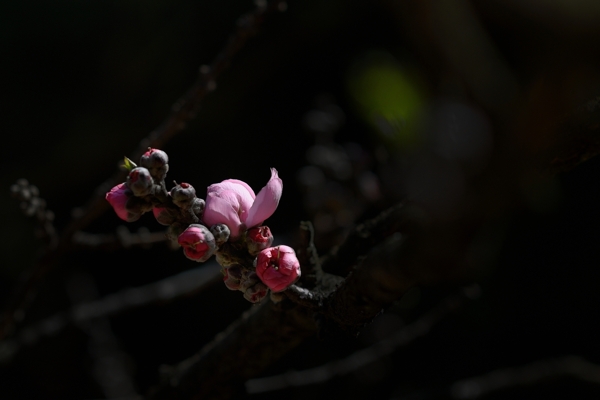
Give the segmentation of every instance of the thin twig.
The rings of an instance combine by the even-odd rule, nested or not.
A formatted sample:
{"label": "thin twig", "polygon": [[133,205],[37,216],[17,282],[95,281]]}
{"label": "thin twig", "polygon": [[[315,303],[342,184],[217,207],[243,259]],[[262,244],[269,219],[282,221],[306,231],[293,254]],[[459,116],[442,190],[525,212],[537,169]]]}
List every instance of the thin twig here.
{"label": "thin twig", "polygon": [[538,360],[529,364],[513,367],[498,369],[488,373],[458,381],[446,388],[428,389],[417,391],[401,397],[394,397],[394,399],[434,399],[438,398],[469,399],[478,399],[508,389],[542,384],[546,384],[550,381],[567,378],[573,378],[585,382],[600,385],[600,365],[590,362],[579,356],[569,355],[568,356]]}
{"label": "thin twig", "polygon": [[[93,320],[81,321],[76,322],[77,326],[88,335],[88,344],[87,348],[91,361],[91,372],[96,382],[106,397],[128,397],[137,396],[132,370],[132,360],[130,355],[123,351],[120,344],[111,327],[110,320],[104,316]],[[78,303],[92,300],[98,296],[98,292],[95,281],[90,274],[81,272],[71,276],[67,281],[67,292],[72,302]]]}
{"label": "thin twig", "polygon": [[299,260],[302,267],[303,279],[304,284],[310,287],[314,287],[321,276],[323,271],[322,270],[318,254],[314,244],[314,229],[312,223],[309,221],[302,221],[300,225],[300,230],[301,242],[297,254]]}
{"label": "thin twig", "polygon": [[319,310],[322,306],[323,296],[317,292],[313,292],[309,290],[295,285],[291,285],[290,287],[283,292],[287,297],[295,303],[303,306],[313,310]]}
{"label": "thin twig", "polygon": [[458,399],[472,399],[513,387],[535,385],[553,379],[564,377],[572,377],[585,382],[600,384],[600,365],[594,364],[580,357],[571,355],[563,357],[542,360],[518,367],[499,369],[483,375],[459,381],[453,384],[450,389],[452,397]]}
{"label": "thin twig", "polygon": [[88,249],[99,250],[114,250],[122,248],[128,248],[134,246],[140,246],[144,248],[148,248],[155,244],[162,243],[171,244],[172,242],[167,239],[165,232],[150,232],[146,227],[140,227],[137,232],[131,232],[124,224],[117,228],[116,234],[93,234],[79,231],[74,234],[72,240],[74,244]]}
{"label": "thin twig", "polygon": [[208,262],[201,266],[140,287],[125,289],[102,298],[73,305],[69,310],[57,313],[38,322],[17,331],[14,338],[4,340],[0,342],[0,364],[6,363],[18,352],[21,347],[35,344],[44,337],[56,335],[70,324],[82,324],[95,319],[109,317],[160,302],[166,302],[201,291],[221,278],[220,267],[216,262]]}

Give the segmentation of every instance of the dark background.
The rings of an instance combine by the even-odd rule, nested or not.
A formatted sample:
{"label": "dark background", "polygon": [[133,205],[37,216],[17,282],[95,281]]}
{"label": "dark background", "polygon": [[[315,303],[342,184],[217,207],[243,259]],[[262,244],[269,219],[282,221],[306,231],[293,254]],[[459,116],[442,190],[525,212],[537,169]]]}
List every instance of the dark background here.
{"label": "dark background", "polygon": [[[436,48],[427,37],[415,37],[423,21],[412,17],[413,2],[393,1],[357,2],[307,0],[289,3],[287,12],[272,16],[258,35],[249,41],[203,103],[196,119],[163,148],[170,156],[169,178],[192,183],[203,198],[205,186],[231,177],[246,181],[257,191],[269,180],[269,167],[276,167],[286,186],[279,208],[268,222],[276,237],[285,237],[293,244],[299,220],[312,219],[317,229],[317,245],[322,253],[338,242],[353,223],[375,214],[407,195],[401,180],[404,160],[412,159],[415,147],[425,147],[412,109],[423,112],[448,99],[479,109],[476,98],[447,65],[437,63]],[[0,15],[3,135],[0,210],[3,223],[0,271],[0,300],[6,301],[22,275],[42,252],[42,245],[33,235],[34,224],[18,211],[18,203],[8,195],[10,184],[23,177],[38,186],[61,229],[68,223],[72,209],[85,203],[98,185],[115,172],[119,161],[168,115],[171,106],[197,77],[199,66],[210,62],[224,45],[239,16],[254,9],[251,1],[172,1],[104,1],[2,2]],[[369,366],[327,382],[261,396],[329,398],[332,393],[349,398],[431,397],[458,380],[543,359],[573,354],[599,363],[598,331],[600,222],[599,160],[592,159],[569,172],[559,174],[531,200],[525,183],[521,201],[504,221],[490,232],[490,255],[471,278],[480,285],[482,295],[443,320],[429,334]],[[569,112],[599,94],[600,5],[594,1],[527,2],[465,1],[514,78],[518,91],[559,79],[566,100],[562,111]],[[239,292],[230,292],[218,283],[201,293],[133,310],[104,320],[126,360],[122,361],[139,395],[158,382],[158,367],[187,359],[250,306]],[[96,356],[89,345],[93,323],[87,328],[71,325],[56,334],[21,346],[16,354],[0,366],[0,399],[83,399],[106,398],[94,374]],[[82,249],[69,254],[44,280],[31,307],[16,332],[72,305],[66,287],[72,276],[92,277],[98,297],[158,280],[198,266],[161,243],[149,249],[138,248],[106,252]],[[418,289],[381,316],[354,342],[332,343],[310,340],[263,375],[314,367],[345,356],[376,341],[419,316],[456,288],[442,284]],[[388,131],[370,119],[367,88],[356,85],[363,73],[390,68],[393,72],[382,85],[393,87],[396,78],[408,83],[403,92],[404,129]],[[489,398],[598,398],[600,387],[571,378],[559,378],[529,387],[496,392]],[[85,230],[91,233],[112,233],[121,222],[110,210]],[[144,225],[154,232],[162,229],[149,215],[128,226],[133,231]],[[364,177],[371,177],[379,189],[365,190]],[[315,185],[315,169],[322,171],[326,184]],[[350,165],[350,173],[336,173],[340,163]],[[337,150],[320,158],[317,150],[326,148]],[[489,119],[490,131],[500,131],[495,120]],[[389,100],[382,88],[379,99]]]}

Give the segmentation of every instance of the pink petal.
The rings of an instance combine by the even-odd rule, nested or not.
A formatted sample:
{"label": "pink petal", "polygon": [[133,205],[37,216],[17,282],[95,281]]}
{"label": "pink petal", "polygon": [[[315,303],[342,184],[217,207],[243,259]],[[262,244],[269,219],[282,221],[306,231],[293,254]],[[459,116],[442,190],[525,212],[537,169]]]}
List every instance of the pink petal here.
{"label": "pink petal", "polygon": [[223,180],[220,185],[225,189],[229,190],[233,190],[237,192],[242,196],[249,196],[253,201],[256,197],[254,192],[252,188],[246,183],[240,180],[234,179]]}
{"label": "pink petal", "polygon": [[206,204],[203,216],[204,223],[208,226],[219,224],[224,224],[229,227],[232,237],[238,237],[241,222],[238,214],[239,204],[237,195],[230,191],[221,191],[219,194],[212,192],[207,193]]}
{"label": "pink petal", "polygon": [[241,210],[247,213],[253,203],[256,196],[253,190],[245,182],[233,179],[229,179],[217,184],[210,185],[207,190],[207,194],[213,192],[217,194],[227,191],[235,193]]}
{"label": "pink petal", "polygon": [[259,225],[273,214],[277,207],[282,194],[282,181],[278,176],[276,168],[271,168],[271,178],[265,187],[263,187],[256,197],[249,211],[245,222],[248,228]]}
{"label": "pink petal", "polygon": [[248,215],[248,212],[254,202],[255,196],[254,191],[245,182],[234,179],[229,179],[217,184],[210,185],[207,189],[207,194],[213,193],[219,197],[231,199],[232,206],[236,209],[238,215],[241,222],[245,222]]}

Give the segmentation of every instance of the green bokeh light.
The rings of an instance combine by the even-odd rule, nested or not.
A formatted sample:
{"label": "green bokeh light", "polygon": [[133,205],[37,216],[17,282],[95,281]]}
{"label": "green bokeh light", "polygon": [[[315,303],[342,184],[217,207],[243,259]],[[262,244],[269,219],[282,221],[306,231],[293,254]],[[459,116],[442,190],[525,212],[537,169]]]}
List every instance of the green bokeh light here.
{"label": "green bokeh light", "polygon": [[401,148],[412,147],[418,140],[419,125],[425,101],[425,94],[416,77],[410,72],[399,64],[392,56],[384,52],[372,52],[359,59],[351,66],[347,78],[347,86],[349,94],[355,103],[361,116],[382,138],[386,143]]}

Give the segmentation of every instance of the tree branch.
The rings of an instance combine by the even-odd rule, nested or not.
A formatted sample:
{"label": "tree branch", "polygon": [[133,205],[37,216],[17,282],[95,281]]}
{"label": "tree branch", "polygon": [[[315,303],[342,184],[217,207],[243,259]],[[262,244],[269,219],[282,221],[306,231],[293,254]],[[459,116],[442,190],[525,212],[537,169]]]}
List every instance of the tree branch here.
{"label": "tree branch", "polygon": [[425,223],[425,215],[419,208],[415,207],[410,208],[403,204],[399,204],[385,211],[376,217],[360,224],[347,236],[343,243],[327,255],[323,257],[322,264],[323,271],[340,276],[347,276],[366,254],[376,245],[380,243],[386,238],[398,232],[408,232],[414,229],[420,224]]}
{"label": "tree branch", "polygon": [[214,262],[208,262],[203,265],[143,286],[125,289],[95,300],[75,304],[68,310],[54,314],[34,324],[17,330],[14,338],[0,340],[0,364],[8,362],[24,346],[33,345],[45,337],[55,335],[71,324],[81,324],[94,319],[109,317],[160,302],[168,302],[179,297],[197,293],[216,282],[221,280],[220,266]]}
{"label": "tree branch", "polygon": [[311,369],[300,371],[290,371],[283,374],[250,380],[246,384],[247,391],[251,394],[260,393],[325,382],[335,377],[347,374],[367,366],[377,360],[410,343],[415,339],[428,333],[434,325],[463,304],[466,300],[478,298],[480,288],[475,285],[463,289],[461,293],[449,296],[443,300],[435,307],[414,322],[402,328],[388,337],[354,353],[343,359],[334,361]]}

